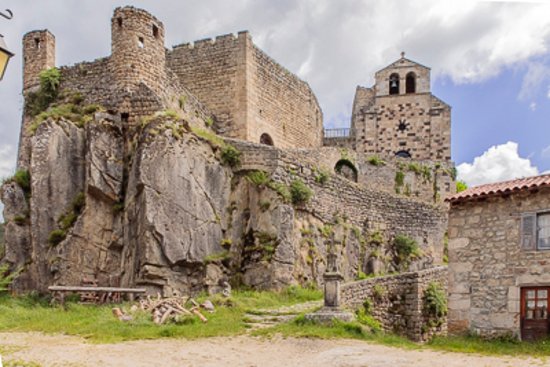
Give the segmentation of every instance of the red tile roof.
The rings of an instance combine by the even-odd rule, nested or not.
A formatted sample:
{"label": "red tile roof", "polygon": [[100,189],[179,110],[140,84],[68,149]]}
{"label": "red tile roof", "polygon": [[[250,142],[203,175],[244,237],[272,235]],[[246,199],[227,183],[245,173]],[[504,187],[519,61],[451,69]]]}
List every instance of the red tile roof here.
{"label": "red tile roof", "polygon": [[547,175],[536,176],[488,184],[472,187],[462,192],[455,194],[445,200],[452,203],[476,199],[489,196],[501,195],[528,189],[550,186],[550,174],[545,174]]}

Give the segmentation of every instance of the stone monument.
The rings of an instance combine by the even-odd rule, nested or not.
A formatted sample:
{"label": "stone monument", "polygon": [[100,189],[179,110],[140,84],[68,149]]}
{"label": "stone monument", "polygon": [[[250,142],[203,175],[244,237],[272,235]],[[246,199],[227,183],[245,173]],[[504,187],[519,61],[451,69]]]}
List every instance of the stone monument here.
{"label": "stone monument", "polygon": [[331,239],[327,240],[327,265],[324,275],[323,273],[324,285],[324,307],[313,313],[306,315],[306,319],[321,323],[330,323],[335,319],[348,322],[354,320],[354,314],[340,308],[340,283],[344,278],[340,272],[337,252],[335,243],[334,236]]}

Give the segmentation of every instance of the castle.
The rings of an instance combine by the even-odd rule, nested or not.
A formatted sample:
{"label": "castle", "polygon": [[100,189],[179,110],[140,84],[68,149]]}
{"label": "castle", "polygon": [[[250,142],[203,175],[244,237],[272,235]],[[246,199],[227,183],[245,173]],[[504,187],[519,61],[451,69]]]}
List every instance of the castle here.
{"label": "castle", "polygon": [[[323,146],[345,147],[364,155],[409,158],[419,161],[434,161],[450,163],[450,107],[430,93],[430,69],[403,57],[376,73],[375,84],[372,88],[357,87],[353,108],[350,129],[323,130],[323,115],[317,99],[309,85],[278,64],[255,45],[248,32],[239,32],[237,36],[230,34],[179,45],[167,50],[164,46],[164,24],[145,11],[131,7],[116,8],[111,22],[112,38],[112,52],[110,57],[61,69],[63,76],[63,88],[80,91],[88,101],[100,104],[120,115],[125,122],[133,125],[141,118],[160,110],[174,106],[174,96],[190,93],[212,113],[217,133],[232,138],[271,145],[281,148],[319,148]],[[55,38],[48,30],[27,33],[23,39],[24,59],[24,95],[38,88],[40,71],[55,67]]]}
{"label": "castle", "polygon": [[[29,185],[20,185],[16,179],[7,180],[0,190],[6,224],[6,255],[1,261],[26,270],[14,284],[16,289],[45,291],[49,285],[77,285],[88,278],[103,286],[140,286],[167,295],[205,290],[215,292],[224,281],[262,289],[275,289],[294,284],[321,284],[328,248],[335,245],[346,281],[365,275],[427,269],[427,274],[415,280],[415,294],[440,272],[429,270],[443,262],[447,211],[443,199],[454,192],[454,168],[450,158],[450,107],[430,93],[430,70],[403,57],[377,73],[373,88],[357,87],[349,129],[324,130],[321,107],[309,85],[281,66],[255,46],[247,31],[165,49],[163,23],[142,9],[127,7],[115,9],[112,19],[112,55],[93,61],[59,68],[58,98],[40,111],[31,111],[32,99],[43,92],[42,71],[55,67],[55,37],[47,30],[28,32],[23,39],[25,104],[17,168],[28,176]],[[416,313],[415,333],[420,333],[422,314]]]}

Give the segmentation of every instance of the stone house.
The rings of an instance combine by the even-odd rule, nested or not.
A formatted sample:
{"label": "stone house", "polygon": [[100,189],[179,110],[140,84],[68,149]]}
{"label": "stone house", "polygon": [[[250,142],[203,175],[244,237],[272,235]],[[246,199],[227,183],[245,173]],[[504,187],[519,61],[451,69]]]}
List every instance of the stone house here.
{"label": "stone house", "polygon": [[550,301],[550,174],[470,188],[449,198],[450,207],[448,232],[449,238],[449,316],[448,327],[450,333],[470,332],[488,337],[510,335],[526,340],[538,339],[549,335],[548,305]]}

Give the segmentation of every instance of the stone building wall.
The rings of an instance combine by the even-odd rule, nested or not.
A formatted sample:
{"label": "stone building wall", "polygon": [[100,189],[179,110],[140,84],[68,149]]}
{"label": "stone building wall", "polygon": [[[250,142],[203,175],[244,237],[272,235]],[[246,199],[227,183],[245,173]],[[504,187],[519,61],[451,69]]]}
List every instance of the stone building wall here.
{"label": "stone building wall", "polygon": [[167,65],[177,76],[182,84],[201,100],[216,116],[216,126],[221,134],[236,138],[247,139],[246,109],[247,89],[245,77],[246,66],[245,49],[250,37],[247,32],[240,32],[237,37],[231,34],[216,37],[215,40],[206,39],[176,46],[167,53]]}
{"label": "stone building wall", "polygon": [[24,93],[39,86],[40,82],[39,77],[40,72],[55,66],[55,36],[47,30],[42,30],[40,31],[33,31],[24,35],[23,40],[23,66],[24,70],[23,75],[23,87]]}
{"label": "stone building wall", "polygon": [[487,198],[483,200],[452,203],[449,216],[449,332],[457,333],[470,331],[485,336],[520,335],[520,290],[522,286],[550,285],[550,251],[526,251],[521,249],[520,236],[521,213],[550,209],[550,188],[542,188],[537,191],[531,192],[527,191],[505,196]]}
{"label": "stone building wall", "polygon": [[315,95],[308,84],[281,66],[259,48],[251,44],[250,55],[252,62],[247,79],[250,84],[249,128],[247,141],[260,142],[261,134],[268,134],[272,139],[275,146],[282,148],[293,148],[300,147],[307,148],[318,147],[322,146],[323,122],[322,112]]}
{"label": "stone building wall", "polygon": [[241,160],[241,170],[263,170],[271,174],[274,180],[288,184],[294,179],[300,177],[308,186],[316,188],[314,196],[305,209],[325,222],[332,222],[336,216],[346,216],[349,222],[363,229],[367,233],[378,231],[382,232],[388,241],[400,234],[406,235],[416,240],[425,253],[427,260],[422,266],[442,263],[443,245],[443,238],[447,224],[445,208],[422,202],[417,199],[399,196],[360,185],[336,174],[331,174],[330,180],[322,186],[315,181],[319,166],[329,155],[322,156],[319,152],[327,152],[323,149],[313,153],[307,150],[282,150],[272,147],[252,144],[235,140],[230,140],[243,154]]}
{"label": "stone building wall", "polygon": [[[353,106],[351,126],[356,136],[356,151],[371,154],[376,154],[386,157],[393,157],[399,152],[407,152],[413,160],[425,160],[450,162],[451,158],[450,149],[450,111],[450,106],[431,94],[430,87],[430,69],[403,57],[375,74],[375,85],[371,88],[357,87]],[[397,94],[390,94],[390,79],[392,75],[398,75]],[[415,90],[407,92],[407,76],[411,73],[414,77]]]}
{"label": "stone building wall", "polygon": [[165,70],[166,60],[164,42],[164,26],[160,21],[146,11],[132,7],[122,7],[116,9],[111,20],[112,47],[111,66],[112,76],[119,90],[126,92],[130,92],[136,89],[140,84],[144,84],[159,95],[165,85],[166,75]]}
{"label": "stone building wall", "polygon": [[424,292],[430,283],[434,282],[440,285],[442,290],[447,291],[447,267],[436,267],[430,269],[388,276],[373,278],[345,284],[341,286],[341,298],[344,305],[353,309],[358,309],[363,307],[365,300],[370,300],[372,307],[372,316],[379,321],[384,331],[396,332],[418,341],[424,341],[436,334],[446,334],[446,318],[439,319],[440,326],[428,326],[429,318],[425,311]]}
{"label": "stone building wall", "polygon": [[259,143],[262,134],[268,134],[276,146],[284,148],[291,147],[320,147],[322,138],[322,113],[317,100],[309,85],[281,66],[254,45],[248,32],[240,32],[237,37],[231,34],[177,46],[167,54],[168,67],[175,72],[182,84],[200,99],[216,115],[216,125],[219,133],[226,136]]}

